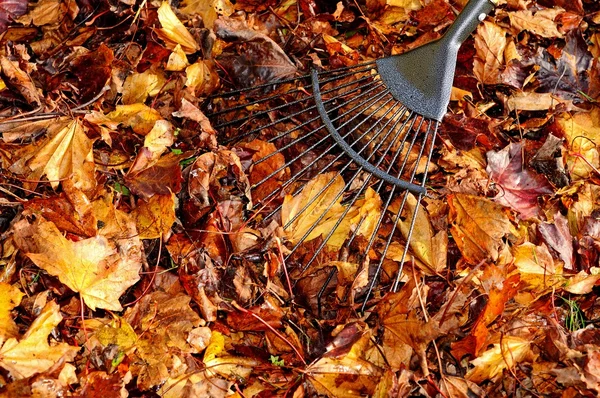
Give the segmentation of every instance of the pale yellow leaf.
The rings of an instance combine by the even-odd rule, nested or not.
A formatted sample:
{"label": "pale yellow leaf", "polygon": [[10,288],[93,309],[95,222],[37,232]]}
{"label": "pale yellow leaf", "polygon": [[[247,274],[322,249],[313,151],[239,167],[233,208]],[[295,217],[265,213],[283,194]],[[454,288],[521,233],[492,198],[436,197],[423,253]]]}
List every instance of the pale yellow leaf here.
{"label": "pale yellow leaf", "polygon": [[145,136],[144,145],[152,154],[152,159],[156,160],[166,151],[168,147],[173,145],[175,139],[173,131],[173,126],[167,120],[157,120],[150,132]]}
{"label": "pale yellow leaf", "polygon": [[158,30],[158,34],[165,42],[168,48],[174,49],[178,43],[186,54],[190,54],[195,53],[199,48],[198,44],[193,37],[173,12],[169,3],[164,1],[158,10],[158,18],[162,28]]}
{"label": "pale yellow leaf", "polygon": [[229,16],[236,11],[229,0],[185,0],[181,3],[182,5],[181,12],[191,16],[197,14],[201,16],[205,27],[212,29],[215,21],[219,15]]}
{"label": "pale yellow leaf", "polygon": [[168,71],[181,71],[185,69],[189,64],[185,53],[182,48],[180,44],[177,45],[173,50],[168,59],[166,69]]}
{"label": "pale yellow leaf", "polygon": [[569,278],[564,288],[564,290],[574,294],[586,294],[591,293],[593,288],[598,280],[600,279],[600,275],[596,274],[589,274],[584,271],[580,271],[579,273]]}
{"label": "pale yellow leaf", "polygon": [[26,333],[20,341],[14,338],[8,339],[0,349],[0,366],[9,371],[14,379],[22,379],[47,370],[63,358],[67,361],[72,361],[79,350],[79,347],[74,347],[64,343],[58,343],[51,346],[48,343],[48,336],[53,329],[62,321],[59,305],[54,302],[49,302],[31,325]]}
{"label": "pale yellow leaf", "polygon": [[470,362],[475,366],[464,376],[469,380],[477,383],[489,379],[493,381],[500,377],[505,369],[511,369],[518,363],[524,360],[531,353],[530,345],[530,341],[518,337],[508,336],[502,336],[500,343],[494,344],[492,348],[484,352],[477,358]]}
{"label": "pale yellow leaf", "polygon": [[74,242],[67,239],[63,236],[53,223],[39,219],[32,224],[24,219],[13,225],[15,243],[35,264],[60,280],[72,290],[80,294],[85,303],[93,310],[100,308],[117,311],[123,310],[118,299],[127,289],[139,280],[139,273],[141,266],[141,245],[139,239],[134,235],[122,240],[116,239],[119,248],[102,235],[87,239]]}

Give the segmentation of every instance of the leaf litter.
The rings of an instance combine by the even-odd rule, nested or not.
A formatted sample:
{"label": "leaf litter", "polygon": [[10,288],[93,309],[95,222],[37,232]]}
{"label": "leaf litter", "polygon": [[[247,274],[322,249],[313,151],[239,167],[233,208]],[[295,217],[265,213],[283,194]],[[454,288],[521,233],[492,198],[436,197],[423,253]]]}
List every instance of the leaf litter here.
{"label": "leaf litter", "polygon": [[[284,79],[308,68],[346,66],[414,48],[439,37],[465,2],[400,0],[356,2],[187,0],[180,2],[125,0],[95,3],[51,0],[32,3],[0,0],[0,394],[6,396],[315,397],[405,396],[450,397],[531,395],[592,397],[600,393],[597,319],[600,270],[600,113],[597,102],[600,95],[600,5],[593,1],[529,0],[502,2],[460,49],[450,111],[444,120],[430,170],[427,196],[420,205],[411,195],[400,213],[400,198],[385,204],[371,187],[351,207],[344,202],[344,180],[334,172],[319,175],[320,160],[306,166],[310,174],[298,196],[285,160],[304,148],[276,152],[286,141],[269,141],[277,130],[269,127],[243,145],[219,146],[216,136],[233,133],[213,127],[205,99],[213,93]],[[382,259],[382,272],[364,313],[358,301],[373,278],[373,263]],[[403,260],[398,293],[387,292]],[[245,98],[223,98],[220,107],[240,105]],[[337,253],[353,230],[356,237],[341,257]],[[294,99],[285,85],[275,92],[288,102]],[[287,245],[303,241],[286,263]],[[254,222],[270,213],[275,215],[259,229]],[[418,213],[410,241],[408,220]],[[241,106],[238,117],[257,109]],[[321,192],[317,201],[310,201],[310,192]],[[385,214],[379,230],[374,224]]]}

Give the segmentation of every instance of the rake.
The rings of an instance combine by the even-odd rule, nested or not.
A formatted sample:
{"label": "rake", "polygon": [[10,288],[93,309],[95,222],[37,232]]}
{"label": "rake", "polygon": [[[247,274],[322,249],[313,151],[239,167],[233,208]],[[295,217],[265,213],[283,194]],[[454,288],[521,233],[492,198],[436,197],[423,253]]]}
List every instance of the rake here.
{"label": "rake", "polygon": [[[382,275],[384,260],[393,241],[405,241],[396,276],[388,276],[391,291],[398,291],[419,206],[426,193],[425,185],[438,128],[449,103],[458,50],[461,44],[495,6],[490,0],[470,0],[443,37],[438,40],[400,55],[387,57],[359,65],[324,71],[313,70],[310,74],[212,96],[207,112],[215,129],[220,132],[222,145],[235,145],[248,167],[254,203],[249,217],[265,229],[274,219],[283,225],[286,267],[295,271],[292,276],[300,277],[307,270],[332,261],[347,261],[350,257],[360,265],[356,272],[367,276],[359,292],[355,292],[352,300],[361,299],[363,312]],[[316,296],[320,313],[322,298],[338,270],[333,267]],[[257,139],[264,143],[261,150],[251,143]]]}

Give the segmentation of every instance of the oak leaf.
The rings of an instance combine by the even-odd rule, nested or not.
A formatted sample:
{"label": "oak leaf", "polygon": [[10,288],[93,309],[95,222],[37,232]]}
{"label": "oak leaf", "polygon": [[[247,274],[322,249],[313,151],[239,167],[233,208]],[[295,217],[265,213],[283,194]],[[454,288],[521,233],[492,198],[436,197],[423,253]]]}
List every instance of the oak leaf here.
{"label": "oak leaf", "polygon": [[141,266],[141,245],[137,237],[128,239],[133,241],[132,246],[127,243],[120,246],[120,250],[104,236],[100,235],[87,239],[74,242],[65,238],[53,223],[40,219],[31,224],[25,218],[14,225],[14,237],[17,247],[25,253],[36,265],[57,278],[75,292],[79,293],[86,304],[93,310],[100,308],[117,311],[122,310],[119,298],[125,291],[139,280],[139,273]]}
{"label": "oak leaf", "polygon": [[46,371],[62,359],[68,361],[72,360],[80,349],[64,343],[60,343],[50,346],[48,343],[48,336],[53,329],[64,319],[60,313],[59,305],[52,301],[47,304],[29,328],[26,334],[19,340],[12,338],[8,339],[0,349],[0,366],[9,371],[12,377],[16,379],[26,378],[38,373]]}

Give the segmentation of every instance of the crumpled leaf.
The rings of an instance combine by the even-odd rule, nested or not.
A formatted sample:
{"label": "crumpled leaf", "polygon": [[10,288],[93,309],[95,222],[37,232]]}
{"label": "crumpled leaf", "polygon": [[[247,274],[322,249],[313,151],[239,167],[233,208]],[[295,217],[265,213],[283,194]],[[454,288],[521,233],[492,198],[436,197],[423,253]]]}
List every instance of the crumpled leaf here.
{"label": "crumpled leaf", "polygon": [[206,374],[211,377],[220,375],[226,378],[248,377],[253,368],[260,363],[252,358],[244,357],[239,357],[228,354],[225,348],[225,336],[217,331],[212,331],[211,338],[209,344],[205,351],[203,361],[206,367]]}
{"label": "crumpled leaf", "polygon": [[137,103],[143,104],[149,96],[152,97],[156,96],[164,86],[166,81],[161,71],[154,71],[148,70],[140,74],[136,72],[127,77],[123,85],[123,93],[122,102],[126,105],[134,105]]}
{"label": "crumpled leaf", "polygon": [[471,362],[475,367],[468,372],[465,377],[470,381],[478,383],[488,379],[494,381],[498,379],[502,375],[504,370],[513,368],[516,364],[524,360],[531,354],[530,341],[514,336],[502,336],[499,343],[494,344],[493,348],[486,351],[480,356]]}
{"label": "crumpled leaf", "polygon": [[[304,241],[309,241],[322,235],[326,238],[344,212],[344,206],[340,204],[345,184],[343,179],[337,172],[329,172],[318,175],[306,184],[302,191],[297,196],[286,195],[281,212],[283,225],[288,239],[295,243],[308,234]],[[327,244],[336,247],[341,247],[350,229],[350,220],[346,217],[335,230]],[[319,194],[322,189],[323,193]]]}
{"label": "crumpled leaf", "polygon": [[182,7],[180,9],[181,12],[191,16],[196,14],[201,16],[205,27],[212,29],[215,21],[218,17],[218,15],[230,16],[235,11],[234,7],[229,0],[183,0],[181,3]]}
{"label": "crumpled leaf", "polygon": [[449,219],[452,223],[451,229],[452,235],[465,259],[470,263],[474,265],[488,258],[497,261],[502,238],[511,230],[511,224],[503,207],[485,198],[461,194],[453,194],[448,197],[448,203],[450,207]]}
{"label": "crumpled leaf", "polygon": [[0,76],[6,85],[13,88],[30,104],[34,106],[39,107],[42,103],[41,97],[30,76],[20,68],[19,69],[18,63],[14,63],[5,56],[0,56]]}
{"label": "crumpled leaf", "polygon": [[0,282],[0,345],[8,338],[13,338],[17,336],[19,331],[18,327],[13,319],[10,312],[21,303],[21,300],[24,295],[19,288],[4,282]]}
{"label": "crumpled leaf", "polygon": [[85,303],[93,310],[100,308],[117,311],[122,310],[119,298],[125,291],[139,280],[139,272],[141,268],[141,244],[135,233],[128,238],[115,241],[119,248],[102,235],[87,239],[74,242],[67,239],[63,236],[53,223],[40,219],[31,224],[24,219],[14,225],[14,237],[16,245],[38,266],[59,279],[72,290],[80,294]]}
{"label": "crumpled leaf", "polygon": [[537,289],[550,289],[558,287],[566,281],[562,274],[562,266],[555,263],[548,249],[545,245],[537,246],[529,242],[527,242],[514,248],[513,252],[514,256],[514,263],[519,271],[522,280],[532,288]]}
{"label": "crumpled leaf", "polygon": [[165,151],[166,153],[168,147],[173,145],[175,141],[175,137],[173,131],[173,126],[167,120],[157,120],[150,132],[145,136],[144,143],[144,147],[148,149],[152,153],[153,159],[158,159]]}
{"label": "crumpled leaf", "polygon": [[[256,139],[243,145],[244,148],[254,152],[252,156],[252,164],[249,170],[249,180],[253,187],[252,192],[252,198],[255,203],[260,203],[263,199],[281,188],[282,184],[289,179],[289,169],[284,167],[285,163],[285,157],[279,152],[274,144]],[[259,185],[255,184],[262,183]]]}
{"label": "crumpled leaf", "polygon": [[106,118],[113,122],[126,127],[131,127],[135,133],[145,136],[152,130],[156,122],[161,119],[160,113],[156,110],[147,106],[140,102],[136,102],[129,105],[117,105],[114,111],[107,114]]}
{"label": "crumpled leaf", "polygon": [[17,18],[22,15],[26,13],[27,9],[28,1],[26,0],[7,0],[0,2],[0,34],[2,34],[6,29],[9,21],[13,21],[13,18]]}
{"label": "crumpled leaf", "polygon": [[486,169],[490,176],[491,180],[499,185],[499,191],[494,200],[499,203],[512,208],[520,213],[521,217],[525,219],[537,216],[539,212],[538,199],[541,195],[551,194],[553,190],[544,177],[536,174],[528,169],[524,168],[523,149],[521,143],[511,143],[502,150],[497,152],[491,151],[487,153],[488,165]]}
{"label": "crumpled leaf", "polygon": [[64,319],[60,313],[60,307],[56,302],[52,301],[45,305],[39,316],[35,319],[22,339],[18,340],[14,338],[8,339],[0,349],[0,366],[10,372],[12,377],[16,379],[22,379],[47,370],[60,360],[72,361],[79,350],[79,347],[74,347],[64,343],[58,343],[51,346],[48,343],[48,336],[55,327]]}
{"label": "crumpled leaf", "polygon": [[165,41],[166,46],[171,49],[174,49],[178,43],[186,54],[192,54],[199,50],[199,45],[193,37],[177,17],[171,8],[168,2],[164,1],[158,9],[158,18],[162,28],[157,31],[158,36]]}

